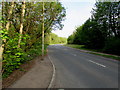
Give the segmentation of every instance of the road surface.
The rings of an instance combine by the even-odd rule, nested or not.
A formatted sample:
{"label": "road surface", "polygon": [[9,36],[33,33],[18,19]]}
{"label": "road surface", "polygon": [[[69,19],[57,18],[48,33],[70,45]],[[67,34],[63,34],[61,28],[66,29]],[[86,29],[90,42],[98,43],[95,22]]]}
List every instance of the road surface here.
{"label": "road surface", "polygon": [[55,66],[56,70],[55,76],[54,83],[51,84],[53,84],[53,88],[118,88],[118,61],[111,59],[110,59],[100,56],[95,55],[82,52],[79,50],[68,47],[67,47],[60,45],[52,45],[48,47],[48,54]]}

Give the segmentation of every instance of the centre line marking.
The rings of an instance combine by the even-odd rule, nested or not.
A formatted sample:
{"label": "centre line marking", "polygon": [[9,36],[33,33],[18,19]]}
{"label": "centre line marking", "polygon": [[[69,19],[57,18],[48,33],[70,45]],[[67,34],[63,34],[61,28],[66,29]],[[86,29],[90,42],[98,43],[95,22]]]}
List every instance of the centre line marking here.
{"label": "centre line marking", "polygon": [[72,54],[74,56],[78,56],[76,54]]}
{"label": "centre line marking", "polygon": [[106,67],[106,66],[98,63],[91,60],[88,60],[91,62],[100,66],[105,67]]}

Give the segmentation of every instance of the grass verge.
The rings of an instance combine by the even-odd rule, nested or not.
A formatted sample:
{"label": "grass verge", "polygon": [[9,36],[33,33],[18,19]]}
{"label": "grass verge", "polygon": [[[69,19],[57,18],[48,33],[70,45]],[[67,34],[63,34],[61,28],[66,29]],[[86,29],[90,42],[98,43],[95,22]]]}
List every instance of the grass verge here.
{"label": "grass verge", "polygon": [[91,54],[99,55],[105,57],[117,60],[120,60],[120,57],[119,56],[115,56],[103,54],[94,52],[88,52]]}
{"label": "grass verge", "polygon": [[112,55],[104,53],[99,52],[102,50],[89,49],[85,48],[84,45],[80,45],[68,44],[63,45],[69,47],[83,50],[87,50],[88,52],[87,53],[93,54],[105,57],[117,60],[120,60],[120,56]]}
{"label": "grass verge", "polygon": [[79,49],[83,50],[87,50],[91,51],[100,52],[102,50],[98,49],[97,50],[95,49],[91,49],[85,48],[85,46],[84,45],[80,45],[70,44],[64,44],[64,46],[66,46]]}

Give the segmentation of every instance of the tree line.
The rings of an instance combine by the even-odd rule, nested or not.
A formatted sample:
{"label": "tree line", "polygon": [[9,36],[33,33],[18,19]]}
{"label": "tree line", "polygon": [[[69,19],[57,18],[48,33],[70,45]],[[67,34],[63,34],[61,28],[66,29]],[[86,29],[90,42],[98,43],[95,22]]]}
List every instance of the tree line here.
{"label": "tree line", "polygon": [[[54,30],[58,29],[62,29],[63,25],[62,22],[65,18],[66,14],[65,16],[66,11],[65,9],[60,2],[44,2],[44,14],[42,12],[43,8],[42,10],[43,3],[41,2],[25,2],[25,0],[22,0],[22,2],[16,2],[13,0],[11,1],[13,2],[3,2],[0,4],[2,8],[0,8],[2,11],[2,16],[0,17],[0,21],[2,24],[0,28],[0,47],[1,53],[0,58],[2,61],[2,71],[3,77],[6,77],[11,74],[13,70],[18,69],[19,69],[19,66],[23,63],[30,60],[38,55],[41,55],[41,50],[42,44],[41,46],[42,38],[42,20],[43,14],[44,16],[44,29],[45,37],[46,39],[47,35],[50,35],[51,31]],[[45,48],[47,47],[46,45]]]}
{"label": "tree line", "polygon": [[50,33],[50,34],[46,36],[45,40],[45,44],[66,44],[67,42],[67,38],[63,37],[59,37],[59,36],[53,33]]}
{"label": "tree line", "polygon": [[96,2],[95,4],[95,8],[93,8],[91,18],[90,18],[82,25],[76,28],[76,29],[73,34],[68,37],[68,44],[77,44],[84,45],[85,48],[96,49],[97,49],[103,52],[114,54],[120,55],[120,3],[118,2]]}

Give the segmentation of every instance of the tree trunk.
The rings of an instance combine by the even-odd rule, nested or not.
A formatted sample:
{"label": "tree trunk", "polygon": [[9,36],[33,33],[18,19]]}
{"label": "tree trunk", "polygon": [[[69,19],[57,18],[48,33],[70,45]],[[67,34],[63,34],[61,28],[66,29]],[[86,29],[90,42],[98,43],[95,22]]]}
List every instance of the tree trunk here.
{"label": "tree trunk", "polygon": [[10,22],[10,20],[12,13],[14,5],[14,0],[10,3],[12,3],[8,14],[8,21],[6,25],[6,29],[9,30]]}
{"label": "tree trunk", "polygon": [[115,22],[115,16],[113,12],[113,19],[112,17],[113,21],[112,19],[113,23],[112,30],[116,38],[117,35]]}
{"label": "tree trunk", "polygon": [[[2,40],[1,36],[2,34],[0,32],[0,77],[2,77],[2,72],[1,74],[2,70],[2,59],[3,59],[2,55],[3,53]],[[4,2],[2,2],[2,18],[3,16],[3,8]],[[0,89],[2,89],[2,86],[1,88],[2,84],[2,80],[0,80]],[[0,30],[2,30],[2,26],[3,26],[1,22],[0,24]]]}
{"label": "tree trunk", "polygon": [[[11,5],[9,9],[8,15],[7,22],[5,27],[7,31],[9,30],[10,24],[10,20],[12,13],[14,5],[14,0],[11,2]],[[3,56],[4,48],[5,44],[1,44],[3,43],[1,42],[4,41],[4,43],[6,43],[6,39],[2,40],[1,36],[0,38],[0,65],[2,63],[2,58],[3,60],[2,54]],[[2,3],[2,17],[3,19],[3,15],[4,9],[3,11],[4,7],[4,0]],[[0,70],[3,74],[4,70],[5,69],[1,70],[0,68]],[[3,27],[0,28],[2,28],[1,31],[4,27],[4,26],[5,25],[0,25],[3,26]],[[0,66],[0,67],[1,67],[2,66]]]}
{"label": "tree trunk", "polygon": [[25,11],[25,0],[22,2],[22,9],[20,22],[20,31],[19,32],[20,34],[18,42],[18,48],[20,48],[20,46],[22,35],[21,37],[23,30],[23,22]]}

